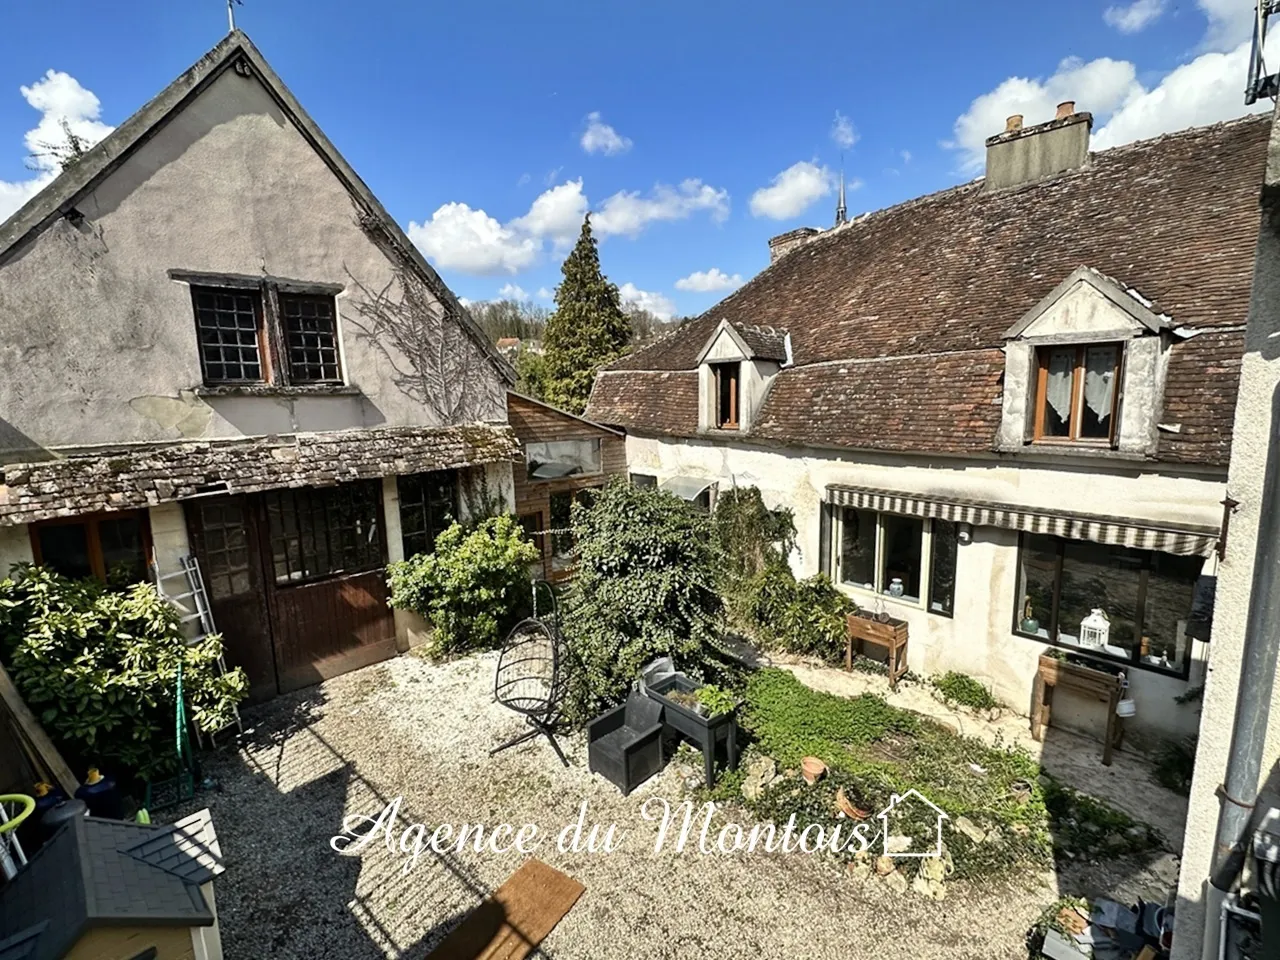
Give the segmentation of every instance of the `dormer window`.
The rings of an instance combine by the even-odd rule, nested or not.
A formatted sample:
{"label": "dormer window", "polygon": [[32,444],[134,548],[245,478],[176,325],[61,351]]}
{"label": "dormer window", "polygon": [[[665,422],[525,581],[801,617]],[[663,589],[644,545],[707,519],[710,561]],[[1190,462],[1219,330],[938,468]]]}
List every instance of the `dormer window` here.
{"label": "dormer window", "polygon": [[1034,439],[1040,441],[1112,442],[1115,435],[1119,373],[1123,345],[1118,343],[1039,347],[1037,351],[1038,378],[1035,410]]}
{"label": "dormer window", "polygon": [[699,373],[698,426],[700,432],[733,431],[740,435],[749,434],[771,382],[781,369],[790,364],[790,340],[787,331],[723,319],[711,334],[697,359]]}
{"label": "dormer window", "polygon": [[1087,266],[1076,269],[1005,333],[1002,411],[996,449],[1006,453],[1147,458],[1156,452],[1170,344],[1178,335],[1171,318],[1155,312],[1151,301],[1132,288]]}
{"label": "dormer window", "polygon": [[717,428],[735,430],[739,428],[740,393],[740,363],[720,363],[712,365],[715,381],[716,417],[715,423]]}

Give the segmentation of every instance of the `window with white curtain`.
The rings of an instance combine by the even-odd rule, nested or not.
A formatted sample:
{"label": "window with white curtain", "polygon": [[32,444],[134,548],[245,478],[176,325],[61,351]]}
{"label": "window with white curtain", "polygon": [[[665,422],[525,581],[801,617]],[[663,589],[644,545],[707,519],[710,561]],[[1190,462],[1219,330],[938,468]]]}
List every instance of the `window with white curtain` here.
{"label": "window with white curtain", "polygon": [[1115,439],[1119,376],[1123,347],[1118,343],[1041,347],[1038,352],[1037,402],[1035,410],[1034,439],[1039,442],[1066,441],[1111,443]]}

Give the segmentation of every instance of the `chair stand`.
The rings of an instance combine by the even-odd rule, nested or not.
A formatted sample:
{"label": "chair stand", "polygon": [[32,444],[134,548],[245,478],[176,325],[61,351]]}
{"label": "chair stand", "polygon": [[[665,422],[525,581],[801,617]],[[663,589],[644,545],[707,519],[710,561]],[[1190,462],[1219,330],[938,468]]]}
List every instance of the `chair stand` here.
{"label": "chair stand", "polygon": [[525,718],[531,729],[491,749],[490,757],[504,750],[518,745],[536,737],[541,734],[548,739],[560,760],[565,767],[569,767],[569,763],[555,738],[552,726],[527,715]]}

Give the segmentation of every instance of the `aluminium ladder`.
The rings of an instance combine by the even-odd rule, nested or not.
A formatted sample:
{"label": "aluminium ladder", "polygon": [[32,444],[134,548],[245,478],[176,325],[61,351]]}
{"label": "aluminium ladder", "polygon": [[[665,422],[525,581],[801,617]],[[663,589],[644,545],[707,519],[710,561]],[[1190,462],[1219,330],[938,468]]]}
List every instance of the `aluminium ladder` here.
{"label": "aluminium ladder", "polygon": [[[164,574],[160,572],[158,561],[153,560],[152,572],[158,592],[178,611],[180,623],[185,631],[194,627],[194,633],[186,635],[188,644],[194,645],[217,631],[203,576],[197,558],[193,555],[186,555],[179,558],[180,569],[172,573]],[[180,592],[171,592],[165,588],[165,582],[182,579],[185,589]],[[233,706],[234,724],[238,732],[244,732],[238,708]],[[218,659],[219,672],[224,675],[227,671],[224,656],[220,653]],[[196,727],[197,743],[203,748],[203,733]],[[215,734],[209,733],[209,740],[213,745]]]}

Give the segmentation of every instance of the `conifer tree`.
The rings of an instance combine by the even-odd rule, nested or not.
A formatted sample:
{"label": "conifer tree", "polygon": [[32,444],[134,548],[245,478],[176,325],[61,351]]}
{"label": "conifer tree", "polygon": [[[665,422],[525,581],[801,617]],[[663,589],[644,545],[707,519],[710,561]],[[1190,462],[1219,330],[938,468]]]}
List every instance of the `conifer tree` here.
{"label": "conifer tree", "polygon": [[618,287],[602,275],[596,241],[592,234],[588,213],[577,243],[562,265],[563,279],[555,291],[556,309],[548,320],[544,337],[546,401],[579,414],[585,409],[595,374],[600,367],[619,356],[631,340],[631,323],[621,308]]}

